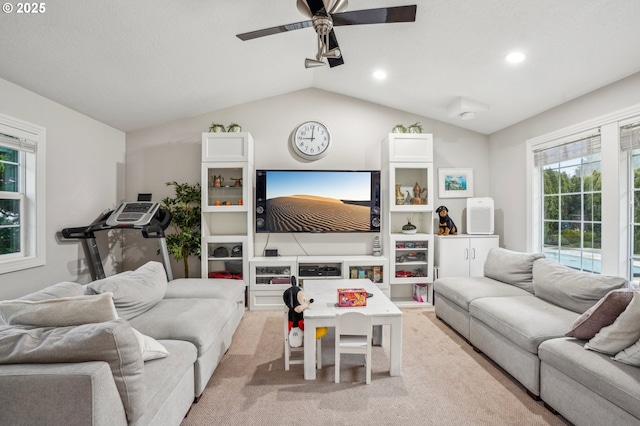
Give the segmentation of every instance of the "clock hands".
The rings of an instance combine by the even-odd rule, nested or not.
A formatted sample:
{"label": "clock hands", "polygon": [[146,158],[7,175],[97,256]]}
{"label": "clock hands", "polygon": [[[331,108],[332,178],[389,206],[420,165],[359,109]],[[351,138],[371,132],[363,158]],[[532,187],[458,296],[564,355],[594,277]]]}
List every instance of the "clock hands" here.
{"label": "clock hands", "polygon": [[312,141],[315,140],[314,135],[315,126],[311,126],[311,128],[312,132],[311,137],[307,138],[302,137],[298,139],[304,140],[308,140]]}

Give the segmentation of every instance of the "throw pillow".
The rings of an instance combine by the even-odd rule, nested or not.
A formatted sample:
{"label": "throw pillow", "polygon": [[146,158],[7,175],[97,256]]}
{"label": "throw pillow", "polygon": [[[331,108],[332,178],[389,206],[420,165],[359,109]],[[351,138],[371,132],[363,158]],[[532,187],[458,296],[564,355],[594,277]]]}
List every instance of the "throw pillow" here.
{"label": "throw pillow", "polygon": [[164,267],[160,262],[151,261],[133,271],[116,275],[90,283],[87,288],[94,294],[109,292],[113,293],[113,300],[119,316],[124,319],[129,320],[147,311],[157,304],[164,296],[167,286],[167,279]]}
{"label": "throw pillow", "polygon": [[540,253],[522,253],[501,248],[491,248],[484,263],[484,276],[509,284],[516,286],[534,294],[533,285],[532,270],[534,262],[538,259],[544,258],[544,254]]}
{"label": "throw pillow", "polygon": [[585,344],[585,348],[610,355],[614,355],[623,350],[629,347],[640,338],[640,292],[634,292],[633,298],[625,310],[616,319],[611,325],[603,328],[592,338]]}
{"label": "throw pillow", "polygon": [[110,367],[130,425],[140,417],[147,404],[143,374],[143,364],[137,339],[128,323],[122,319],[118,320],[70,327],[52,327],[40,328],[20,326],[0,326],[0,364],[49,363],[67,363],[93,361],[106,361]]}
{"label": "throw pillow", "polygon": [[617,353],[613,359],[620,362],[638,367],[640,367],[640,340],[633,345]]}
{"label": "throw pillow", "polygon": [[144,335],[137,330],[133,328],[132,329],[137,338],[140,349],[140,351],[143,361],[147,361],[167,357],[169,353],[165,347],[152,337]]}
{"label": "throw pillow", "polygon": [[57,299],[50,299],[37,301],[19,300],[0,301],[0,317],[7,325],[20,325],[46,327],[62,327],[109,321],[118,319],[111,293],[105,293],[100,295],[66,297]]}
{"label": "throw pillow", "polygon": [[626,308],[632,299],[634,294],[633,290],[625,288],[611,291],[604,297],[574,321],[569,330],[564,336],[588,340],[595,336],[602,328],[611,325],[615,320]]}
{"label": "throw pillow", "polygon": [[36,301],[66,297],[79,296],[84,294],[83,286],[77,283],[69,282],[61,282],[48,287],[39,291],[20,297],[19,300],[25,300]]}
{"label": "throw pillow", "polygon": [[623,278],[594,274],[576,270],[547,259],[538,259],[533,266],[533,283],[535,296],[569,310],[582,314],[594,305],[609,292],[626,286],[627,280]]}

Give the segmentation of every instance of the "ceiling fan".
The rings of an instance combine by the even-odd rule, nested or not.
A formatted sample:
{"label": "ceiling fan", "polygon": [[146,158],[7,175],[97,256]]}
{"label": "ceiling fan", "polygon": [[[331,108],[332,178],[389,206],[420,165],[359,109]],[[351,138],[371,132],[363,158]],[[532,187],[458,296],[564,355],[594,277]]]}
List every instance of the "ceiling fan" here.
{"label": "ceiling fan", "polygon": [[244,41],[275,34],[311,27],[316,31],[318,39],[318,51],[315,59],[305,59],[305,68],[321,66],[325,65],[324,59],[326,58],[331,68],[344,63],[342,56],[334,31],[333,27],[337,26],[371,24],[407,22],[415,22],[417,5],[412,5],[370,9],[345,12],[348,5],[348,0],[296,0],[298,10],[310,20],[239,34],[236,36]]}

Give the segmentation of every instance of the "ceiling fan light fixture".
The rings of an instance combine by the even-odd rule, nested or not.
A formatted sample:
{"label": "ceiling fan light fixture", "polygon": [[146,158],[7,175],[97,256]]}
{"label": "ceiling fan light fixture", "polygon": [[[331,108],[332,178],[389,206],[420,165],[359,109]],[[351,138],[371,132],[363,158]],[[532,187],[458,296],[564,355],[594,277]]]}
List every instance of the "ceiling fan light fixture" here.
{"label": "ceiling fan light fixture", "polygon": [[339,58],[341,57],[341,53],[339,49],[338,48],[334,48],[323,53],[322,56],[322,57],[329,58]]}
{"label": "ceiling fan light fixture", "polygon": [[306,58],[304,64],[305,64],[305,68],[313,68],[323,66],[327,64],[323,61],[314,59]]}
{"label": "ceiling fan light fixture", "polygon": [[475,112],[464,112],[460,114],[460,118],[463,120],[470,120],[475,119]]}

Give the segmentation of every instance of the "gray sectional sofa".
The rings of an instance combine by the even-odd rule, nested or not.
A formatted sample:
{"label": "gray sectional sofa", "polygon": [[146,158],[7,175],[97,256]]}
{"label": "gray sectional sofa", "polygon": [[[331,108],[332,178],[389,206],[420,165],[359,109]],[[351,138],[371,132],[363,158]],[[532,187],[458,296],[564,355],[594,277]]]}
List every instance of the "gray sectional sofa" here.
{"label": "gray sectional sofa", "polygon": [[136,270],[119,274],[83,286],[75,283],[60,283],[14,301],[0,301],[0,425],[179,425],[194,401],[199,398],[222,357],[230,346],[232,338],[245,312],[245,285],[240,280],[177,279],[167,283],[163,266],[157,262],[150,262]]}
{"label": "gray sectional sofa", "polygon": [[544,258],[541,254],[520,253],[498,248],[490,250],[482,277],[450,277],[437,279],[434,284],[436,315],[523,385],[531,396],[542,399],[549,408],[555,410],[576,425],[640,425],[640,293],[631,288],[625,279],[576,271]]}

